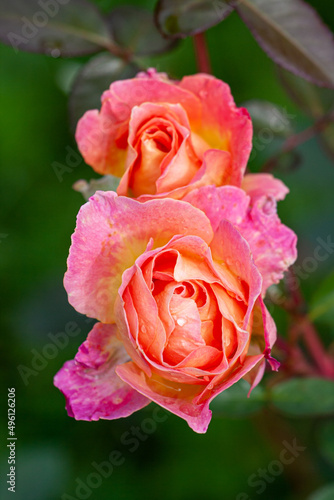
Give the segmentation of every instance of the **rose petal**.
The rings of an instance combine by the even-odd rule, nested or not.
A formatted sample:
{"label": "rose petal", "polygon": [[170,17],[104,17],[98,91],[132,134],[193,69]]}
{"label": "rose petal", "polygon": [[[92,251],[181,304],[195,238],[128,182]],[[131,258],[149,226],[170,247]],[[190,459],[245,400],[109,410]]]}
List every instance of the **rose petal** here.
{"label": "rose petal", "polygon": [[209,222],[204,213],[187,203],[170,199],[154,200],[143,204],[129,198],[118,197],[114,192],[97,192],[79,211],[76,230],[72,238],[72,244],[68,261],[68,269],[65,275],[64,283],[69,297],[69,301],[79,312],[98,319],[105,323],[112,323],[114,319],[114,304],[121,284],[123,272],[128,268],[132,267],[137,257],[144,253],[148,242],[153,239],[155,247],[163,246],[176,234],[193,234],[201,237],[205,241],[210,242],[212,237],[212,230]]}
{"label": "rose petal", "polygon": [[201,336],[201,323],[197,307],[194,299],[184,298],[174,295],[171,300],[170,305],[170,312],[175,322],[175,326],[168,339],[167,344],[164,350],[164,358],[165,362],[174,365],[180,362],[197,347],[204,346],[205,343]]}
{"label": "rose petal", "polygon": [[202,120],[201,125],[198,130],[195,124],[190,123],[193,130],[203,137],[212,148],[230,151],[232,158],[233,173],[230,184],[240,186],[252,146],[252,125],[250,117],[245,108],[237,108],[231,95],[229,86],[225,83],[209,75],[201,74],[184,77],[179,84],[180,87],[189,91],[198,96],[201,101],[202,113]]}
{"label": "rose petal", "polygon": [[174,282],[167,282],[155,281],[155,287],[153,291],[153,295],[158,307],[159,316],[164,326],[165,331],[168,339],[171,333],[175,327],[175,322],[170,312],[170,302],[173,296],[175,288],[180,285]]}
{"label": "rose petal", "polygon": [[205,186],[190,192],[184,199],[204,212],[210,220],[213,230],[216,231],[222,219],[226,219],[236,225],[242,222],[246,216],[250,201],[250,197],[241,189],[233,186],[224,186],[216,188],[215,186]]}
{"label": "rose petal", "polygon": [[234,275],[239,283],[239,287],[245,292],[247,292],[247,312],[244,318],[243,328],[246,329],[256,300],[261,292],[262,282],[262,278],[258,270],[253,261],[248,243],[246,241],[231,223],[226,220],[222,220],[216,232],[213,240],[210,246],[216,269],[218,261],[222,267],[222,275],[226,274],[226,268]]}
{"label": "rose petal", "polygon": [[221,374],[216,376],[212,380],[197,397],[193,401],[198,405],[208,403],[215,397],[222,392],[230,387],[243,378],[256,366],[260,367],[260,361],[264,359],[264,355],[262,354],[255,356],[247,356],[243,364],[236,366],[230,366],[230,369]]}
{"label": "rose petal", "polygon": [[142,275],[141,269],[137,267],[127,288],[132,299],[133,305],[138,317],[138,331],[136,340],[136,344],[147,357],[160,363],[162,362],[162,356],[164,347],[166,343],[166,334],[162,323],[159,317],[157,305]]}
{"label": "rose petal", "polygon": [[54,379],[55,386],[61,390],[66,398],[66,408],[70,416],[74,417],[78,420],[114,419],[127,416],[149,404],[150,400],[146,398],[121,380],[115,372],[115,368],[118,364],[126,362],[129,358],[122,344],[116,337],[116,325],[106,325],[97,323],[89,334],[87,339],[80,347],[74,360],[66,362],[62,369],[57,373]]}
{"label": "rose petal", "polygon": [[203,186],[213,185],[216,186],[227,184],[231,182],[233,170],[230,152],[211,149],[206,151],[203,156],[203,163],[190,183],[184,186],[176,188],[168,192],[158,193],[154,195],[141,195],[139,198],[140,201],[146,201],[152,199],[162,198],[167,196],[174,199],[183,199],[194,190]]}
{"label": "rose petal", "polygon": [[287,193],[288,195],[289,190],[282,181],[273,177],[271,174],[262,174],[258,173],[256,174],[249,174],[245,175],[242,181],[242,189],[250,196],[253,201],[260,197],[264,195],[273,197],[277,200],[283,200]]}
{"label": "rose petal", "polygon": [[152,373],[150,365],[146,360],[144,355],[138,347],[136,339],[138,338],[139,324],[138,315],[134,307],[131,295],[127,288],[124,293],[124,301],[119,295],[117,298],[115,304],[115,314],[119,337],[122,341],[125,348],[130,358],[150,377]]}
{"label": "rose petal", "polygon": [[101,107],[100,113],[96,110],[87,111],[78,122],[75,136],[78,147],[85,161],[88,165],[92,166],[95,171],[103,175],[111,173],[116,176],[121,177],[125,171],[127,123],[122,119],[112,115],[109,110],[109,103]]}
{"label": "rose petal", "polygon": [[122,380],[130,385],[136,390],[159,405],[187,421],[188,425],[196,432],[201,433],[205,433],[210,422],[211,418],[211,412],[208,407],[208,401],[201,404],[194,404],[193,402],[196,396],[202,392],[202,386],[194,385],[187,385],[163,379],[157,375],[148,378],[134,363],[130,362],[117,367],[117,373]]}
{"label": "rose petal", "polygon": [[122,103],[122,119],[129,119],[132,108],[146,102],[159,103],[180,104],[185,110],[190,120],[196,121],[200,119],[200,103],[198,97],[184,88],[174,84],[172,80],[145,78],[134,78],[136,79],[121,80],[112,83],[109,90],[105,91],[102,96],[102,103],[109,102],[111,110],[115,116],[119,116],[119,104]]}
{"label": "rose petal", "polygon": [[266,364],[265,360],[262,360],[257,363],[243,378],[245,380],[250,384],[250,388],[247,397],[250,397],[251,393],[255,387],[259,384],[262,379],[265,372],[265,368]]}

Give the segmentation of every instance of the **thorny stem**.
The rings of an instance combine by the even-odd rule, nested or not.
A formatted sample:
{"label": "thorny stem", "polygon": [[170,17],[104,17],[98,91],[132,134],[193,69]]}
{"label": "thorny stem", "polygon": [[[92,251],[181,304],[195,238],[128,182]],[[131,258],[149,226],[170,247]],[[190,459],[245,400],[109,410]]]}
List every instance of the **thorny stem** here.
{"label": "thorny stem", "polygon": [[197,63],[198,68],[199,72],[211,74],[212,73],[210,59],[205,37],[205,33],[200,33],[193,36],[194,45]]}
{"label": "thorny stem", "polygon": [[294,134],[287,138],[282,147],[280,152],[276,155],[269,159],[263,166],[261,170],[263,172],[269,172],[273,170],[277,165],[279,161],[283,155],[292,151],[300,145],[306,142],[324,130],[328,125],[334,121],[334,111],[332,110],[320,118],[316,121],[309,127],[299,133]]}

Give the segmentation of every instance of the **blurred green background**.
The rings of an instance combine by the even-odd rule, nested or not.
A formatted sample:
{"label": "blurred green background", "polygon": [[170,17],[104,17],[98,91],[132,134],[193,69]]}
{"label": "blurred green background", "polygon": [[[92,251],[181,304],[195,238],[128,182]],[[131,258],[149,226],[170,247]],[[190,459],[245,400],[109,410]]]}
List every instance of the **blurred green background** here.
{"label": "blurred green background", "polygon": [[[144,420],[153,416],[154,404],[128,418],[117,421],[78,422],[68,417],[64,409],[64,397],[53,387],[52,378],[66,360],[73,358],[79,345],[84,341],[91,325],[68,305],[62,281],[76,215],[83,201],[82,196],[71,188],[76,180],[94,177],[92,170],[81,161],[59,181],[53,167],[54,161],[65,165],[69,147],[77,151],[73,135],[69,127],[67,104],[68,78],[88,59],[59,60],[28,53],[15,54],[12,48],[1,44],[0,116],[1,132],[1,187],[0,262],[2,278],[1,380],[0,449],[0,498],[11,498],[6,483],[8,449],[5,444],[7,433],[7,387],[16,387],[17,485],[16,500],[45,500],[87,498],[102,500],[120,499],[245,500],[257,498],[296,500],[308,498],[313,490],[333,479],[334,431],[332,420],[290,419],[270,410],[242,419],[214,417],[206,435],[197,435],[180,419],[170,414],[165,421],[154,424],[151,431]],[[280,105],[296,117],[292,120],[297,131],[312,124],[289,99],[279,83],[274,65],[258,46],[235,13],[223,22],[208,31],[207,36],[214,74],[229,84],[237,104],[255,98],[268,100]],[[334,239],[333,216],[334,166],[319,146],[315,138],[298,149],[303,159],[301,166],[291,172],[273,172],[290,187],[290,195],[279,206],[280,218],[298,234],[299,264],[308,256],[312,256],[319,237]],[[174,51],[150,60],[151,64],[177,78],[197,72],[192,40],[187,38]],[[77,497],[78,478],[86,484],[90,474],[96,471],[91,463],[106,461],[113,450],[118,450],[125,459],[97,488],[83,489]],[[284,470],[264,481],[265,491],[255,482],[261,469],[274,468],[286,441],[292,444],[294,439],[305,448],[291,464],[284,465]],[[303,293],[310,300],[324,278],[333,271],[334,258],[333,254],[302,282]],[[56,347],[49,335],[64,331],[69,322],[75,322],[80,330],[66,346]],[[312,0],[311,4],[334,31],[334,12],[326,0]],[[262,161],[277,149],[277,143],[270,143],[249,165],[250,170],[258,171]],[[123,433],[131,433],[137,425],[149,430],[137,439],[137,446],[124,443]],[[317,325],[327,344],[333,341],[334,334],[329,322],[319,320]],[[287,319],[274,307],[272,311],[283,335]],[[102,0],[94,2],[106,10],[126,2]],[[153,8],[154,1],[131,3]],[[37,371],[33,360],[43,354]],[[22,366],[32,370],[22,378]]]}

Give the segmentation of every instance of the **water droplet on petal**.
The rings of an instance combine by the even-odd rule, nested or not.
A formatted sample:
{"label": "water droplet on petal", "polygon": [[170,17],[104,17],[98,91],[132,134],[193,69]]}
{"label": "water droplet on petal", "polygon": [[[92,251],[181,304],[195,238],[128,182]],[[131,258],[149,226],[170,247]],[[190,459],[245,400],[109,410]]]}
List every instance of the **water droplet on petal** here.
{"label": "water droplet on petal", "polygon": [[225,340],[224,338],[224,346],[228,347],[230,344],[230,338],[226,338]]}
{"label": "water droplet on petal", "polygon": [[146,327],[144,326],[146,325],[141,325],[140,327],[140,331],[145,334],[147,331]]}
{"label": "water droplet on petal", "polygon": [[177,320],[177,324],[182,327],[186,324],[186,320],[183,318],[178,318]]}
{"label": "water droplet on petal", "polygon": [[112,396],[111,400],[114,405],[118,405],[122,403],[123,402],[123,398],[119,396],[115,395],[116,396]]}

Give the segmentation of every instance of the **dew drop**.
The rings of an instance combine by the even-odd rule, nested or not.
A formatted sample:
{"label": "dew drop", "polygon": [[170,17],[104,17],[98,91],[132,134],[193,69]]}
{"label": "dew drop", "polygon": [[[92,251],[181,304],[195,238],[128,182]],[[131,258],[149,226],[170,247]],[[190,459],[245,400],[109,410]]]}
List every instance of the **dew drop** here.
{"label": "dew drop", "polygon": [[114,405],[118,405],[122,403],[123,402],[123,398],[119,396],[116,395],[111,398]]}
{"label": "dew drop", "polygon": [[177,324],[182,327],[186,324],[186,320],[183,318],[178,318],[177,320]]}
{"label": "dew drop", "polygon": [[224,338],[224,344],[227,348],[230,344],[230,338],[226,338],[225,340]]}

